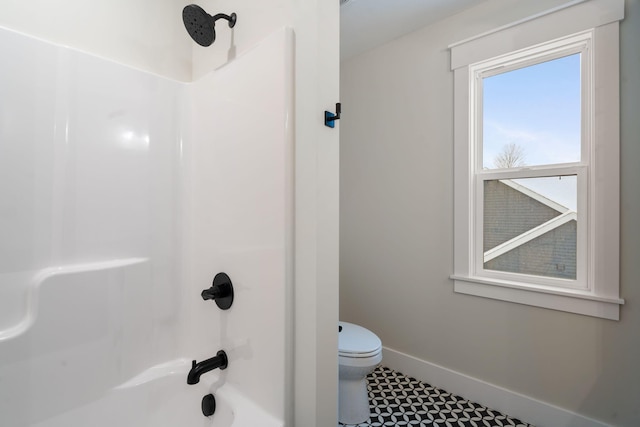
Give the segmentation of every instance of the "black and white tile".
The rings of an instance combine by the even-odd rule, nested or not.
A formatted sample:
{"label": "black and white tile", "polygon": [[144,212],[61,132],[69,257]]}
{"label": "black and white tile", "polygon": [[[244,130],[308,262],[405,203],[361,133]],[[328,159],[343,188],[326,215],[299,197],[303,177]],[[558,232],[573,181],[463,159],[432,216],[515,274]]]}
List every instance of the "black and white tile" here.
{"label": "black and white tile", "polygon": [[380,366],[367,377],[371,415],[367,422],[352,426],[361,427],[405,426],[452,427],[534,427],[521,421],[462,398],[384,367]]}

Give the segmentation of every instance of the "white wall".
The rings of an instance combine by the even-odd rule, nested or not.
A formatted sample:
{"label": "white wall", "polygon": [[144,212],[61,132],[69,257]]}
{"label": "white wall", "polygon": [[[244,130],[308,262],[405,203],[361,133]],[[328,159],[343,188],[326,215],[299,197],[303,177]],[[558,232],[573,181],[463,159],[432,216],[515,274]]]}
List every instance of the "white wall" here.
{"label": "white wall", "polygon": [[339,141],[340,121],[333,130],[323,125],[324,110],[335,111],[335,103],[339,101],[339,2],[320,0],[294,1],[294,23],[296,34],[296,76],[295,111],[296,133],[295,200],[296,204],[294,332],[295,349],[294,392],[295,417],[292,426],[319,427],[333,427],[337,420],[338,274],[339,243],[338,238],[339,204]]}
{"label": "white wall", "polygon": [[[218,20],[215,26],[216,34],[216,40],[210,47],[204,47],[192,42],[193,66],[193,80],[197,80],[201,76],[221,66],[247,50],[276,30],[284,26],[293,26],[293,9],[291,0],[272,0],[266,1],[244,0],[204,0],[198,3],[206,12],[213,16],[218,13],[223,13],[229,15],[234,11],[237,15],[237,22],[233,29],[229,28],[226,20]],[[184,1],[185,4],[192,3]]]}
{"label": "white wall", "polygon": [[173,0],[162,2],[148,0],[131,2],[126,0],[119,0],[88,3],[80,0],[59,0],[55,1],[37,0],[26,2],[18,0],[5,0],[0,5],[0,25],[40,38],[91,53],[147,71],[184,81],[191,80],[191,46],[189,37],[181,37],[184,32],[181,15],[182,6],[188,2],[182,0]]}
{"label": "white wall", "polygon": [[[293,27],[295,48],[295,106],[289,117],[295,124],[295,218],[294,245],[295,249],[291,298],[286,325],[292,341],[287,361],[289,369],[286,373],[289,386],[287,400],[292,403],[287,414],[289,425],[320,426],[333,426],[337,418],[337,337],[336,326],[338,319],[338,194],[339,151],[338,144],[340,124],[334,129],[325,128],[322,119],[324,109],[333,111],[338,101],[339,45],[339,3],[322,0],[272,0],[268,1],[244,0],[210,0],[199,3],[209,14],[237,12],[239,20],[232,31],[221,21],[216,25],[217,41],[208,48],[193,45],[193,79],[197,80],[211,70],[219,68],[252,47],[255,43],[283,26]],[[255,68],[254,79],[262,79],[261,69]]]}
{"label": "white wall", "polygon": [[636,366],[640,356],[640,343],[636,337],[640,314],[633,302],[640,294],[635,284],[640,271],[637,264],[639,231],[634,219],[640,217],[640,203],[633,183],[639,179],[636,165],[640,159],[637,120],[640,66],[637,51],[640,22],[640,5],[637,0],[627,1],[627,15],[621,26],[622,62],[622,167],[621,293],[628,303],[622,307],[620,323],[453,293],[451,280],[453,228],[453,79],[449,67],[449,44],[562,3],[561,1],[527,2],[493,0],[341,63],[341,95],[344,107],[341,133],[340,318],[358,323],[378,333],[384,345],[412,356],[614,425],[635,426],[640,422],[640,374]]}

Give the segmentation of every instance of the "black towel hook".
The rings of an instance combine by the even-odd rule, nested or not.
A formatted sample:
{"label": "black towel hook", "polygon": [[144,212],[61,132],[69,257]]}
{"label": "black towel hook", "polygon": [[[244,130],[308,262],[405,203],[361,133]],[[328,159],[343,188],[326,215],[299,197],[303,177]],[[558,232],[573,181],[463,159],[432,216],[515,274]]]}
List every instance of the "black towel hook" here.
{"label": "black towel hook", "polygon": [[335,126],[335,120],[339,120],[340,119],[341,109],[341,103],[336,103],[336,113],[334,114],[330,112],[325,110],[324,115],[324,122],[325,126],[332,128],[336,127]]}

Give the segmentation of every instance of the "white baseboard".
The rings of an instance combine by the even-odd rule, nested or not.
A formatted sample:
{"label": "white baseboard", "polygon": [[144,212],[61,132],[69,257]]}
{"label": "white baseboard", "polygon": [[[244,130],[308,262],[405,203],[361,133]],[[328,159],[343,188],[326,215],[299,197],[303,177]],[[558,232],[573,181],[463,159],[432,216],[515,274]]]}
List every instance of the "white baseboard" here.
{"label": "white baseboard", "polygon": [[480,404],[499,411],[539,427],[611,427],[606,424],[567,410],[506,389],[400,352],[383,346],[383,365],[389,368]]}

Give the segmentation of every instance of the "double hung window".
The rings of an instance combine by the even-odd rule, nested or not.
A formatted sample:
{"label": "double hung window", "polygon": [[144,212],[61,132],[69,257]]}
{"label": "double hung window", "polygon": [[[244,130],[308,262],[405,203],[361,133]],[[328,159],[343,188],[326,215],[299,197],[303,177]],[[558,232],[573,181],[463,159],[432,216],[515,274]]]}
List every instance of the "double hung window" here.
{"label": "double hung window", "polygon": [[[619,184],[618,87],[618,22],[622,17],[621,0],[594,0],[554,11],[452,46],[452,67],[455,78],[455,196],[454,289],[458,292],[612,319],[619,317],[618,260],[618,188]],[[596,15],[593,8],[606,7],[611,12],[605,17]],[[572,19],[572,25],[561,25],[564,19]]]}

